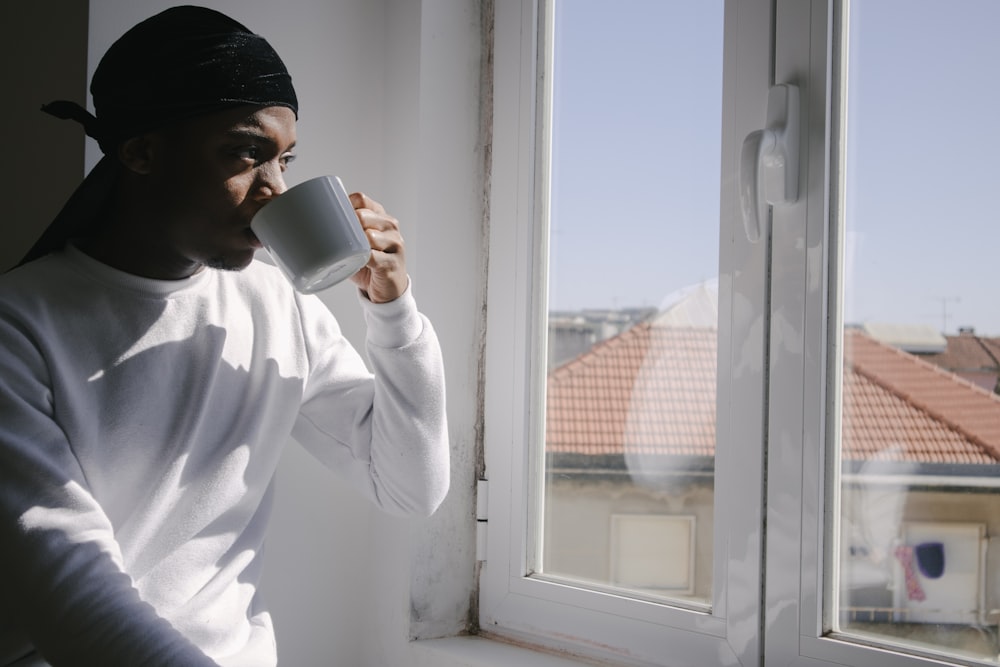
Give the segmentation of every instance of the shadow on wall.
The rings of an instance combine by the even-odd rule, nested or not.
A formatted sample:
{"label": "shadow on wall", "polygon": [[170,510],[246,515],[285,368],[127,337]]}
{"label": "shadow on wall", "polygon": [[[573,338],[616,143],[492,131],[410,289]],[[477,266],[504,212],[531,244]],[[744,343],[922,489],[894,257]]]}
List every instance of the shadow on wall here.
{"label": "shadow on wall", "polygon": [[41,112],[41,105],[56,99],[67,99],[84,103],[87,99],[87,43],[89,4],[86,0],[35,0],[31,2],[13,2],[4,4],[4,20],[0,25],[0,62],[18,63],[7,72],[4,104],[0,106],[0,122],[7,159],[0,161],[0,180],[12,197],[6,197],[2,222],[5,239],[0,246],[0,271],[6,271],[20,259],[83,178],[85,136],[79,124],[55,119]]}

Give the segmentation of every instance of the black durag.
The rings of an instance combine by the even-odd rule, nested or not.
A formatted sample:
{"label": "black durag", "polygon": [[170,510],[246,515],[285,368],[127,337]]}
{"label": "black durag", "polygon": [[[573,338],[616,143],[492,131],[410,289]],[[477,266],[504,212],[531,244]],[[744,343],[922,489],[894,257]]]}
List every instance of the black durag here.
{"label": "black durag", "polygon": [[94,116],[76,102],[56,101],[41,108],[54,116],[81,122],[87,135],[97,140],[104,155],[20,263],[25,263],[61,248],[68,240],[88,234],[99,222],[109,202],[122,166],[114,153],[122,141],[196,117],[244,105],[260,107],[283,106],[299,112],[292,80],[278,54],[265,39],[224,14],[202,7],[182,6],[169,9],[134,26],[115,42],[101,59],[90,85],[95,112]]}

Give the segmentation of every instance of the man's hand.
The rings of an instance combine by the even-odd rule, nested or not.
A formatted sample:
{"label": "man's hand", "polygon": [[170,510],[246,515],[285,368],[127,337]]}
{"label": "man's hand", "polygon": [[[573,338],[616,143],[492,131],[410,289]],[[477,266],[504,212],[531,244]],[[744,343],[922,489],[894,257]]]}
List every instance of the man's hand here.
{"label": "man's hand", "polygon": [[408,285],[408,276],[406,271],[404,242],[400,233],[398,221],[386,213],[382,205],[362,193],[351,193],[350,199],[372,248],[371,256],[368,263],[352,277],[352,281],[358,286],[373,303],[384,303],[394,300],[404,292]]}

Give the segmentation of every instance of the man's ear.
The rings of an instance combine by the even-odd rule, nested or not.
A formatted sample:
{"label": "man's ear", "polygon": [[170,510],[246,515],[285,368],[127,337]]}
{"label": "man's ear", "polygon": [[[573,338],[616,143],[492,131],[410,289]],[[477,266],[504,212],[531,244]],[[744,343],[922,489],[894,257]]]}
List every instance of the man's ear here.
{"label": "man's ear", "polygon": [[150,134],[143,134],[126,140],[119,145],[118,150],[119,159],[126,169],[141,175],[148,175],[152,170],[154,159],[156,141],[154,136]]}

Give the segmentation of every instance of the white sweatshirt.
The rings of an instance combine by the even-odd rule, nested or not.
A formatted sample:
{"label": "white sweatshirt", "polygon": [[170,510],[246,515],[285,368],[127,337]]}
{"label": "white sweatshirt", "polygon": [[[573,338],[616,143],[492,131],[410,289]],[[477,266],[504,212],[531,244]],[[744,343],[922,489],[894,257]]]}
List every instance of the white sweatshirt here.
{"label": "white sweatshirt", "polygon": [[[418,312],[409,291],[391,304],[363,303],[372,376],[320,300],[295,293],[273,267],[256,261],[241,273],[206,270],[180,282],[150,280],[116,271],[71,248],[0,276],[0,665],[10,664],[35,648],[51,665],[183,665],[272,666],[276,659],[271,619],[255,600],[261,549],[272,498],[272,478],[284,443],[290,434],[337,474],[382,508],[399,514],[429,515],[444,498],[449,480],[443,373],[439,345],[430,323]],[[33,657],[20,664],[46,664]]]}

